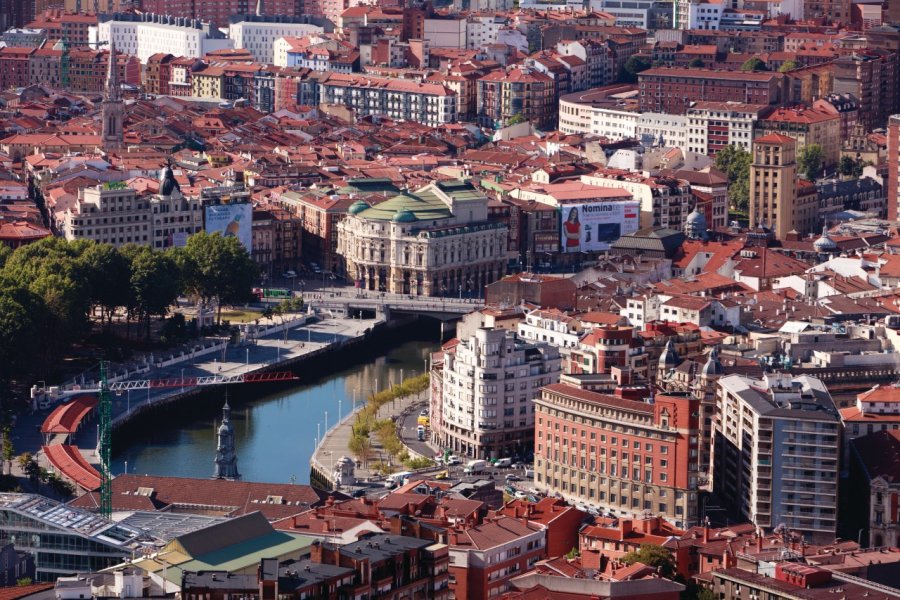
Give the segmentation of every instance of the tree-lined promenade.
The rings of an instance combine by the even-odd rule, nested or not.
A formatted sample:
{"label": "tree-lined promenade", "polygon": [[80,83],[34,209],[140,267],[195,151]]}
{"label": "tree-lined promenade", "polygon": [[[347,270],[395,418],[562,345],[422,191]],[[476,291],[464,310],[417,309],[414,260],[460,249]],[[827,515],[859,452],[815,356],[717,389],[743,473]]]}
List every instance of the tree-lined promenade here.
{"label": "tree-lined promenade", "polygon": [[0,389],[8,390],[11,383],[29,383],[37,378],[50,379],[60,371],[60,361],[91,334],[93,325],[102,323],[102,331],[109,332],[115,317],[125,322],[125,338],[150,339],[152,319],[166,316],[178,297],[184,295],[219,308],[219,322],[223,305],[249,302],[252,287],[258,276],[258,268],[237,238],[199,233],[189,238],[185,247],[156,250],[146,246],[127,245],[117,249],[111,245],[83,240],[72,241],[51,237],[13,251],[0,245],[0,359]]}

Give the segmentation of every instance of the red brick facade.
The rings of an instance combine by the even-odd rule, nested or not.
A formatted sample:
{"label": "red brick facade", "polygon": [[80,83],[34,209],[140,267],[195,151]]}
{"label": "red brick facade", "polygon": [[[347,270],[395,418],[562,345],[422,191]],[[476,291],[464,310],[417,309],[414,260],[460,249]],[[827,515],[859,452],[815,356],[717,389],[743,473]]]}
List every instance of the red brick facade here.
{"label": "red brick facade", "polygon": [[675,114],[685,114],[693,101],[737,102],[764,105],[781,103],[784,99],[783,86],[784,77],[781,73],[723,71],[703,69],[663,68],[653,68],[639,73],[640,107],[641,111]]}

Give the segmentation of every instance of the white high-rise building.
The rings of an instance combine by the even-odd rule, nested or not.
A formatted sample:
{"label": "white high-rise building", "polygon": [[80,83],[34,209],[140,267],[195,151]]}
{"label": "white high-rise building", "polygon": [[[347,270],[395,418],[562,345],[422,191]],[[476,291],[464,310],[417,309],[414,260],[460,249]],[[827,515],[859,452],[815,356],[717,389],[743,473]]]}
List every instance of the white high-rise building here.
{"label": "white high-rise building", "polygon": [[711,474],[715,493],[756,525],[768,529],[784,524],[789,530],[801,531],[818,541],[833,541],[836,533],[841,432],[841,421],[831,396],[821,381],[809,376],[797,376],[775,373],[758,380],[735,374],[722,377],[717,383]]}
{"label": "white high-rise building", "polygon": [[513,332],[503,329],[479,328],[470,337],[463,339],[444,355],[441,420],[444,436],[438,443],[461,456],[477,459],[523,456],[533,451],[534,431],[534,399],[540,397],[540,387],[558,382],[561,370],[559,349],[544,343],[529,343],[522,340]]}

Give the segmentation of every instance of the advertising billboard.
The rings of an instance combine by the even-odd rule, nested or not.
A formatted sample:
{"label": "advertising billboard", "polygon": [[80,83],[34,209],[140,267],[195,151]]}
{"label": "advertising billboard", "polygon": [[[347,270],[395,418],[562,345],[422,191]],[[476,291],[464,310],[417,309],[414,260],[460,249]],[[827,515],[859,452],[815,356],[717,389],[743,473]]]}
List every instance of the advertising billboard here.
{"label": "advertising billboard", "polygon": [[577,204],[567,204],[560,206],[561,228],[561,251],[567,253],[601,251],[607,250],[620,236],[632,233],[639,230],[640,204],[636,201],[612,202]]}
{"label": "advertising billboard", "polygon": [[206,205],[205,210],[206,221],[205,230],[208,234],[219,233],[224,237],[236,237],[250,254],[252,249],[252,205],[248,203],[236,203],[232,204],[226,204]]}

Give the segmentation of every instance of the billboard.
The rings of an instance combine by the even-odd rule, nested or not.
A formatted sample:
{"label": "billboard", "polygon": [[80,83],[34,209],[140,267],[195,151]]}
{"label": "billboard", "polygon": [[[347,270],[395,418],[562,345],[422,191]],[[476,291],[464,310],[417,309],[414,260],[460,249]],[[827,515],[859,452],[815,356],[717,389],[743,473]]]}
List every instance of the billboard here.
{"label": "billboard", "polygon": [[252,205],[248,203],[236,203],[232,204],[226,204],[206,205],[205,210],[206,219],[205,230],[208,234],[219,233],[224,237],[236,237],[250,254],[252,249]]}
{"label": "billboard", "polygon": [[636,201],[624,202],[600,202],[580,204],[566,204],[560,206],[561,214],[560,241],[561,251],[567,253],[601,251],[607,250],[620,236],[632,233],[639,230],[640,204]]}

